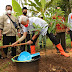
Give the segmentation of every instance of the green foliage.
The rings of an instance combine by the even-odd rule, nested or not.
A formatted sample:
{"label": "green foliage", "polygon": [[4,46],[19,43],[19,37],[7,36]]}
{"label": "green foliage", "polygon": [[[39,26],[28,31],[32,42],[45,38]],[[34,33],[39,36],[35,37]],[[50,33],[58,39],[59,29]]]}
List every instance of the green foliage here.
{"label": "green foliage", "polygon": [[[68,24],[64,22],[64,23],[61,21],[62,19],[59,19],[58,16],[64,16],[65,14],[64,14],[64,11],[61,10],[61,9],[47,8],[52,5],[51,3],[53,3],[53,2],[56,4],[56,6],[58,6],[58,2],[60,2],[61,0],[57,0],[57,1],[55,0],[55,2],[54,2],[54,0],[52,0],[50,2],[46,2],[46,0],[41,0],[40,2],[39,0],[34,0],[35,2],[33,2],[34,1],[28,0],[29,1],[29,3],[26,2],[26,5],[29,5],[30,6],[33,7],[31,10],[33,12],[33,14],[35,14],[35,12],[38,13],[40,12],[43,17],[43,18],[49,24],[49,28],[48,31],[49,31],[49,34],[51,32],[55,33],[55,29],[56,29],[56,24],[60,23],[59,24],[64,24],[65,26],[70,26]],[[41,31],[41,29],[40,26],[37,25],[37,26],[34,23],[33,26],[36,28],[31,30],[31,31],[36,31],[37,30]],[[46,10],[49,11],[49,13],[46,13],[46,16],[44,15],[46,11]],[[51,18],[56,14],[56,19]],[[36,32],[36,35],[38,32]],[[36,8],[34,9],[34,8]],[[55,2],[56,2],[56,3]],[[60,25],[61,26],[61,25]]]}
{"label": "green foliage", "polygon": [[[30,3],[26,3],[26,5],[28,5],[33,7],[33,9],[31,9],[31,12],[33,10],[33,12],[37,12],[38,14],[40,11],[43,14],[48,6],[48,5],[50,5],[53,0],[51,0],[50,2],[46,2],[46,0],[41,0],[40,2],[39,0],[34,0],[35,2],[31,1],[31,0],[28,0]],[[35,8],[35,9],[34,8]],[[34,10],[33,9],[34,9]]]}
{"label": "green foliage", "polygon": [[36,6],[38,5],[33,2],[34,1],[28,0],[30,3],[29,5],[27,2],[27,5],[35,7],[36,10],[39,11],[40,11],[40,7],[38,6]]}
{"label": "green foliage", "polygon": [[33,25],[34,29],[29,30],[32,32],[35,32],[35,35],[37,35],[39,31],[40,32],[42,30],[41,26],[38,24],[37,26],[34,22]]}
{"label": "green foliage", "polygon": [[[55,9],[51,8],[47,10],[50,12],[48,13],[46,13],[45,21],[49,24],[49,27],[48,32],[51,33],[49,32],[55,33],[56,31],[56,24],[60,24],[59,25],[62,26],[61,24],[63,24],[68,27],[70,27],[68,23],[64,22],[62,22],[62,19],[59,19],[58,16],[64,16],[64,11],[63,11],[60,9]],[[53,19],[53,17],[55,14],[55,19]],[[49,15],[49,13],[50,13],[50,14]]]}
{"label": "green foliage", "polygon": [[52,4],[50,4],[54,7],[55,7],[59,6],[62,10],[62,12],[63,10],[66,18],[68,15],[71,11],[71,7],[72,3],[71,5],[72,1],[71,3],[70,0],[53,0]]}
{"label": "green foliage", "polygon": [[52,3],[54,0],[50,0],[52,1],[46,2],[45,9],[48,9],[46,8],[51,7]]}
{"label": "green foliage", "polygon": [[38,1],[40,0],[34,0],[39,7],[43,6],[40,4],[42,3]]}
{"label": "green foliage", "polygon": [[41,0],[42,10],[44,10],[46,4],[46,0]]}
{"label": "green foliage", "polygon": [[12,5],[14,12],[15,10],[16,16],[18,16],[22,15],[22,10],[19,4],[17,4],[19,3],[15,1],[17,0],[12,0]]}

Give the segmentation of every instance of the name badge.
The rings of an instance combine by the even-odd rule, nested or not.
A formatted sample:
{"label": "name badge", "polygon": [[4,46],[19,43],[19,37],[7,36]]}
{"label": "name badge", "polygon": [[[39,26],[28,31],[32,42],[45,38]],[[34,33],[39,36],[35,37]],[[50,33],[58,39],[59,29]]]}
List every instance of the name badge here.
{"label": "name badge", "polygon": [[10,19],[7,19],[7,23],[11,24],[10,23]]}

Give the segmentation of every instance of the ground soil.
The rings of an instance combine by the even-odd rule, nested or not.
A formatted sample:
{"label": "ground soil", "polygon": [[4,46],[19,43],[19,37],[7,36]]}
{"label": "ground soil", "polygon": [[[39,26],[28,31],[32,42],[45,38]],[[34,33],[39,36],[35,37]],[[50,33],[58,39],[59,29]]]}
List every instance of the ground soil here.
{"label": "ground soil", "polygon": [[[44,50],[40,51],[41,57],[39,63],[39,72],[72,72],[72,51],[71,53],[69,48],[66,50],[70,52],[67,54],[70,54],[70,57],[68,58],[65,57],[60,55],[61,54],[57,54],[55,49],[49,50],[50,49],[46,49],[46,51]],[[16,64],[11,61],[11,58],[8,58],[4,59],[0,59],[0,72],[17,72],[16,69]]]}

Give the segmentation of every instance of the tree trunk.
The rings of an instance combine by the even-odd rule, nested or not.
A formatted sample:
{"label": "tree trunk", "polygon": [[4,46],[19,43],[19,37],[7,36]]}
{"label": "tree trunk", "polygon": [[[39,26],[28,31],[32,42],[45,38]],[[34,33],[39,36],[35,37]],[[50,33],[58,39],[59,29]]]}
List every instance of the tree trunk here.
{"label": "tree trunk", "polygon": [[71,13],[72,11],[72,0],[69,0],[70,5],[71,9]]}

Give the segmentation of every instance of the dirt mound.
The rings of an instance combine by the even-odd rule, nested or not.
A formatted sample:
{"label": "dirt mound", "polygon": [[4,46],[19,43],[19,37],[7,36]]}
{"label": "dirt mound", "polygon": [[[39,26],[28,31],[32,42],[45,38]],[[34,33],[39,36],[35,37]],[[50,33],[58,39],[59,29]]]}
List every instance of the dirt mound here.
{"label": "dirt mound", "polygon": [[[39,72],[72,72],[72,57],[68,58],[65,57],[60,55],[61,54],[56,54],[56,50],[47,50],[46,52],[44,51],[40,53],[42,53],[41,56],[39,63]],[[16,67],[15,63],[12,62],[11,59],[7,58],[5,59],[0,59],[0,72],[17,72],[16,69]],[[70,55],[72,54],[71,52]]]}

